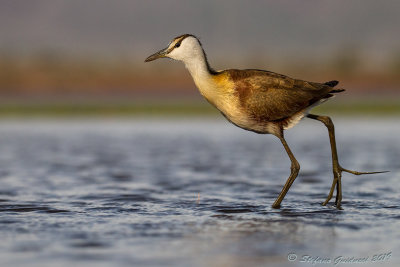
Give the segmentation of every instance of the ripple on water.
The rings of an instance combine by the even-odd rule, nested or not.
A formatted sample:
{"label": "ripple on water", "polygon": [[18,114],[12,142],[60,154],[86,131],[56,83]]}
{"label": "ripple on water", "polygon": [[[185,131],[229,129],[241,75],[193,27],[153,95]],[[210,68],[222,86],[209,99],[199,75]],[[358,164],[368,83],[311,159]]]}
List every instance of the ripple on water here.
{"label": "ripple on water", "polygon": [[109,200],[113,202],[150,202],[159,203],[163,202],[162,200],[149,196],[144,195],[140,194],[124,194],[122,195],[110,198]]}
{"label": "ripple on water", "polygon": [[52,208],[47,206],[41,206],[26,204],[17,204],[5,205],[1,204],[0,207],[0,212],[36,212],[55,213],[62,213],[71,212],[67,210],[65,210]]}

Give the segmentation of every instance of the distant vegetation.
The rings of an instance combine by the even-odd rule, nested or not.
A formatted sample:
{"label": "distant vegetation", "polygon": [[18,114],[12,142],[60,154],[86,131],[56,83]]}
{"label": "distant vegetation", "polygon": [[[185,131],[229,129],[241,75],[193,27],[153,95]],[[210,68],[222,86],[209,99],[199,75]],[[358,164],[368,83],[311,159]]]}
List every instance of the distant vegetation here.
{"label": "distant vegetation", "polygon": [[[159,102],[133,102],[129,103],[107,103],[101,102],[93,103],[71,103],[73,102],[55,103],[47,102],[38,104],[26,103],[8,103],[0,105],[0,118],[9,117],[21,117],[25,118],[46,117],[79,117],[83,116],[98,117],[106,117],[147,116],[168,117],[172,116],[176,117],[201,116],[219,116],[219,112],[205,101]],[[376,116],[400,115],[400,101],[395,99],[381,99],[378,101],[371,99],[364,101],[357,99],[353,99],[349,101],[339,101],[333,100],[315,108],[314,112],[325,114],[347,115]]]}
{"label": "distant vegetation", "polygon": [[[0,54],[0,94],[30,92],[62,93],[67,92],[94,93],[105,92],[136,92],[147,93],[167,87],[174,92],[180,92],[194,86],[187,72],[182,71],[181,65],[161,63],[148,65],[143,63],[143,59],[117,58],[90,58],[64,56],[57,53],[43,52],[27,56],[22,56],[4,52]],[[396,53],[382,65],[374,66],[367,62],[353,49],[347,49],[319,62],[291,59],[278,62],[274,69],[274,62],[268,61],[273,71],[285,73],[291,76],[317,81],[336,78],[351,84],[370,84],[369,86],[381,90],[382,85],[386,87],[398,87],[400,83],[400,54]],[[246,62],[247,67],[259,66],[261,62]],[[236,67],[229,63],[221,65]]]}
{"label": "distant vegetation", "polygon": [[[31,55],[19,55],[2,52],[0,56],[0,116],[63,116],[88,115],[109,116],[141,115],[218,114],[215,110],[201,99],[189,75],[180,64],[172,64],[162,60],[156,64],[144,64],[143,59],[137,60],[130,58],[114,58],[72,57],[50,52],[44,52]],[[341,79],[340,85],[348,89],[348,94],[353,95],[350,102],[334,101],[320,107],[321,111],[344,113],[372,113],[379,114],[400,113],[400,102],[397,97],[400,93],[400,54],[396,53],[381,67],[368,65],[353,49],[339,51],[337,55],[318,63],[301,61],[294,59],[278,62],[268,61],[268,65],[274,67],[273,71],[284,73],[294,77],[322,82],[334,79]],[[391,101],[360,100],[361,96],[368,95],[383,96]],[[261,63],[255,57],[254,62],[246,62],[245,65],[258,67]],[[234,67],[233,63],[220,64]]]}

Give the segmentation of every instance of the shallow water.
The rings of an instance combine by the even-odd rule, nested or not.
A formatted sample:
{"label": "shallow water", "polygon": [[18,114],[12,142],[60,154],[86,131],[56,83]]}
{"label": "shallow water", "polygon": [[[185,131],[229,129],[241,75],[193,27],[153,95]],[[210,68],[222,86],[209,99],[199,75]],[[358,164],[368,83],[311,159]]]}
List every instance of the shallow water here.
{"label": "shallow water", "polygon": [[[343,210],[320,206],[329,190],[332,179],[329,142],[326,128],[318,122],[305,121],[286,133],[287,140],[301,166],[301,171],[279,210],[272,209],[271,205],[279,193],[290,172],[290,162],[278,139],[269,135],[259,135],[238,129],[222,120],[146,120],[142,119],[122,120],[67,120],[55,121],[33,120],[28,121],[12,120],[0,120],[0,266],[123,266],[145,265],[158,266],[305,266],[324,261],[320,266],[334,266],[335,261],[364,258],[365,264],[373,266],[375,260],[382,261],[385,266],[398,266],[400,250],[400,124],[398,119],[358,119],[335,120],[340,161],[344,167],[365,171],[387,170],[391,173],[363,176],[343,175]],[[348,262],[339,262],[336,266],[353,266]]]}

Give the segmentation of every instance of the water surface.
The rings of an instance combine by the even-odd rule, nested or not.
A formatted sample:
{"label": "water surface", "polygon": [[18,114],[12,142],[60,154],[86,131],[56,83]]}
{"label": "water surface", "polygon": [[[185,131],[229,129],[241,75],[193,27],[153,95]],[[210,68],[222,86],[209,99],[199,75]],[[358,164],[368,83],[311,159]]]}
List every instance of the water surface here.
{"label": "water surface", "polygon": [[[376,254],[386,267],[400,264],[400,162],[400,124],[398,119],[354,119],[336,119],[337,138],[340,161],[344,167],[364,171],[390,170],[390,173],[365,176],[343,175],[343,210],[337,210],[332,206],[320,206],[328,192],[332,179],[329,142],[326,128],[318,122],[305,121],[286,133],[287,140],[301,166],[301,171],[279,210],[270,208],[290,173],[290,162],[278,139],[270,135],[259,135],[238,129],[222,120],[153,120],[137,119],[127,120],[4,120],[0,121],[0,247],[0,266],[129,266],[140,265],[161,266],[293,266],[312,266],[312,262],[325,261],[321,266],[334,266],[334,260],[367,258],[365,264],[372,266]],[[348,266],[353,264],[341,262],[336,266]]]}

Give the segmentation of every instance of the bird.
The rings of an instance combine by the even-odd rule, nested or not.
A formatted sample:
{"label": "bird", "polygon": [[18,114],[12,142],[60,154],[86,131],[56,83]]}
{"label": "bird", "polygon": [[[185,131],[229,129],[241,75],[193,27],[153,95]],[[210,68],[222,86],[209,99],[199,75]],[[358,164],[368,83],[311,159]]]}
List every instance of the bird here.
{"label": "bird", "polygon": [[202,96],[212,105],[219,110],[226,119],[233,124],[243,129],[260,134],[271,134],[279,138],[291,162],[291,173],[271,208],[279,209],[283,200],[299,173],[300,166],[285,139],[284,132],[297,124],[305,117],[322,122],[328,130],[332,155],[332,162],[333,180],[328,196],[322,205],[327,205],[332,198],[336,188],[335,208],[341,209],[342,195],[342,171],[356,175],[382,173],[384,172],[359,172],[343,168],[339,163],[335,137],[334,124],[330,117],[321,115],[311,114],[310,110],[314,107],[323,103],[346,89],[336,88],[338,81],[334,80],[323,83],[313,82],[292,78],[288,76],[265,70],[255,69],[229,69],[217,71],[210,67],[207,57],[199,38],[192,34],[183,34],[172,39],[167,47],[147,57],[144,62],[149,62],[161,58],[167,58],[183,62],[191,75]]}

